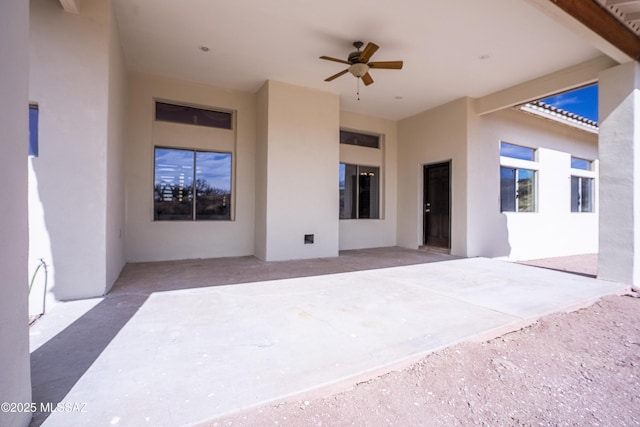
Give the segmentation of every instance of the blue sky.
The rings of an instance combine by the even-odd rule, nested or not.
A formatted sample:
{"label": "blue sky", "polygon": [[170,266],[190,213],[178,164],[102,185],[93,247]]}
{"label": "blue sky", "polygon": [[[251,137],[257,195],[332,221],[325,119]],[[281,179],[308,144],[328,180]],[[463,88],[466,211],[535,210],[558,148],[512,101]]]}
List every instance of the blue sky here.
{"label": "blue sky", "polygon": [[598,87],[596,84],[588,86],[543,99],[541,101],[555,107],[569,112],[574,113],[591,120],[598,121]]}

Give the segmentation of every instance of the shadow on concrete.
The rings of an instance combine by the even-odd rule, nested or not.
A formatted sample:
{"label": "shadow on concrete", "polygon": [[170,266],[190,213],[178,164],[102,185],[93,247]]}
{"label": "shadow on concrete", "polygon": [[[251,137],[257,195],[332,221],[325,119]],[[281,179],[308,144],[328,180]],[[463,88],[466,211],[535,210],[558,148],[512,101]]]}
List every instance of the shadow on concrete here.
{"label": "shadow on concrete", "polygon": [[[50,340],[33,352],[31,357],[32,399],[39,409],[44,405],[54,407],[63,400],[72,388],[94,362],[127,322],[131,319],[147,299],[149,295],[119,295],[106,298]],[[49,416],[51,412],[36,412],[33,416],[30,426],[40,426]]]}
{"label": "shadow on concrete", "polygon": [[[241,257],[127,264],[109,294],[99,303],[43,345],[31,353],[31,368],[33,401],[39,409],[42,404],[54,406],[61,402],[119,332],[136,313],[152,293],[166,291],[304,277],[445,261],[458,258],[447,254],[393,247],[340,252],[340,257],[274,262],[263,262],[252,256]],[[31,427],[41,426],[50,414],[46,412],[33,413]]]}
{"label": "shadow on concrete", "polygon": [[519,264],[531,266],[560,272],[565,273],[577,275],[592,278],[597,278],[597,275],[595,274],[588,273],[579,271],[575,271],[571,269],[562,268],[558,268],[547,266],[540,265],[524,262],[518,262]]}
{"label": "shadow on concrete", "polygon": [[199,259],[159,262],[130,263],[126,265],[117,281],[110,291],[111,295],[135,292],[148,294],[155,292],[178,290],[224,285],[324,275],[445,261],[460,258],[445,253],[422,250],[415,250],[395,247],[342,251],[338,257],[268,262],[260,260],[252,256],[225,258]]}

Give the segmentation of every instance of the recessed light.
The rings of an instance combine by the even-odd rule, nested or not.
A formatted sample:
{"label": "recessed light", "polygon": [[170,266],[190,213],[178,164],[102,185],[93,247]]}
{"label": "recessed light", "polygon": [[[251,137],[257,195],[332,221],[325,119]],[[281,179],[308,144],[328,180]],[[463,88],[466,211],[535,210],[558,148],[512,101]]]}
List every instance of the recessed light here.
{"label": "recessed light", "polygon": [[405,98],[402,96],[395,96],[394,98],[397,100],[401,100]]}
{"label": "recessed light", "polygon": [[478,57],[481,60],[486,60],[490,58],[490,55],[488,54],[483,54]]}
{"label": "recessed light", "polygon": [[200,46],[199,49],[204,52],[209,52],[210,50],[210,48],[206,46]]}

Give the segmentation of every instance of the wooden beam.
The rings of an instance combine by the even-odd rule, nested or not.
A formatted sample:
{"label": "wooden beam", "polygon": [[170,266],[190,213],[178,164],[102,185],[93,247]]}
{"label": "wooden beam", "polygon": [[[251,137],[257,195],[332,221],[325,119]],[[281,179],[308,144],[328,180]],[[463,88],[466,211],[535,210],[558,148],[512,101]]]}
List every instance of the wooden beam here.
{"label": "wooden beam", "polygon": [[80,0],[59,0],[61,5],[65,11],[70,13],[79,14],[80,12]]}
{"label": "wooden beam", "polygon": [[640,60],[640,37],[639,37],[594,0],[548,0],[559,8],[566,12],[585,26],[613,45],[634,60]]}

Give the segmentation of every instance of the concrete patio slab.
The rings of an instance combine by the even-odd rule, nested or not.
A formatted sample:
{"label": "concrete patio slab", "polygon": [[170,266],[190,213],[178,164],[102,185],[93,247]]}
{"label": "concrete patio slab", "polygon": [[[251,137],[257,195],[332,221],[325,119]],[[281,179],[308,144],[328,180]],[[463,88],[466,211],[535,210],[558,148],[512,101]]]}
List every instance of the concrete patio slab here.
{"label": "concrete patio slab", "polygon": [[[428,353],[464,340],[486,339],[519,328],[550,312],[566,311],[590,304],[602,296],[627,292],[626,286],[556,271],[486,259],[475,258],[292,278],[186,289],[186,284],[177,284],[178,291],[142,292],[136,286],[119,288],[78,317],[77,302],[60,304],[32,327],[34,399],[39,402],[85,403],[82,412],[58,412],[36,415],[33,425],[58,426],[112,425],[121,426],[173,426],[194,424],[251,406],[304,393],[324,394],[342,389],[386,371],[407,365]],[[192,269],[183,270],[188,277],[206,282],[203,275],[215,275],[215,271],[202,268],[197,279]],[[158,277],[151,279],[161,290],[171,288]],[[67,311],[77,318],[71,323],[61,321]],[[52,338],[51,328],[68,325]],[[149,280],[149,276],[140,275],[137,280]]]}

